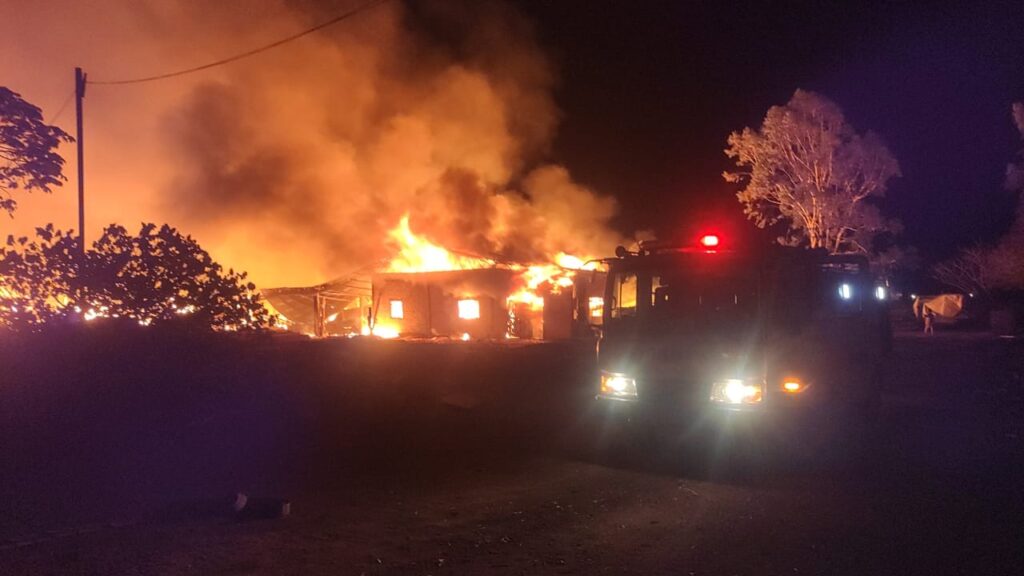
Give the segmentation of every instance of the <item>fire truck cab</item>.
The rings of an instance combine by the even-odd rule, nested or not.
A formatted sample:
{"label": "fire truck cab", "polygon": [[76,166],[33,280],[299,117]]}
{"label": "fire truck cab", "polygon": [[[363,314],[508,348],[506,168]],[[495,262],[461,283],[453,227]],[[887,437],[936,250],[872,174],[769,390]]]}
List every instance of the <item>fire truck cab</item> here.
{"label": "fire truck cab", "polygon": [[599,373],[597,403],[606,416],[639,424],[669,424],[683,432],[711,428],[740,427],[766,437],[809,416],[827,420],[839,414],[867,415],[878,406],[883,364],[892,343],[886,308],[887,291],[871,275],[866,258],[860,255],[829,255],[822,251],[773,246],[754,251],[729,250],[716,235],[705,235],[690,247],[645,242],[636,253],[619,248],[608,264],[603,321],[596,354]]}

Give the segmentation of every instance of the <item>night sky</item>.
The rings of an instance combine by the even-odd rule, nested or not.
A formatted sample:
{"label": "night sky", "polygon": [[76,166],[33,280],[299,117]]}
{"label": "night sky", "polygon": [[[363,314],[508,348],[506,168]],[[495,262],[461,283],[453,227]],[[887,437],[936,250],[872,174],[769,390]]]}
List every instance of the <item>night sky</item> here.
{"label": "night sky", "polygon": [[857,130],[880,133],[900,162],[903,176],[891,185],[885,209],[904,223],[903,243],[916,246],[927,260],[945,257],[960,246],[996,239],[1009,225],[1017,197],[1003,188],[1004,168],[1022,146],[1010,117],[1010,103],[1024,99],[1024,2],[950,4],[926,7],[895,3],[764,2],[756,6],[698,2],[620,2],[520,0],[519,6],[536,24],[541,43],[560,68],[561,84],[555,97],[565,116],[552,154],[571,168],[578,179],[621,200],[621,229],[654,228],[661,235],[703,219],[743,219],[732,188],[719,176],[730,164],[722,152],[728,132],[759,124],[769,106],[785,103],[797,87],[820,92],[838,103]]}

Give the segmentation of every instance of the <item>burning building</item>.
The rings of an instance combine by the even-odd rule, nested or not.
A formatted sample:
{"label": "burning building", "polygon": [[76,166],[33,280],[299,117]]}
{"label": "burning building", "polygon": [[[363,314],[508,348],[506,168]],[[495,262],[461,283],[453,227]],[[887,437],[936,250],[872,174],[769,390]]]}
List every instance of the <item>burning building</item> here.
{"label": "burning building", "polygon": [[509,333],[507,299],[511,295],[516,273],[512,270],[497,268],[412,273],[386,273],[374,275],[372,281],[373,303],[370,319],[373,333],[379,335],[399,335],[417,337],[447,336],[480,339],[503,338]]}
{"label": "burning building", "polygon": [[320,337],[327,336],[339,336],[354,333],[359,333],[366,324],[366,313],[372,302],[371,280],[367,274],[343,277],[317,286],[292,288],[276,288],[263,290],[264,297],[289,330]]}
{"label": "burning building", "polygon": [[600,324],[603,299],[604,273],[597,271],[586,271],[576,276],[569,286],[542,285],[527,299],[520,287],[522,271],[506,267],[424,272],[383,272],[364,277],[355,277],[311,287],[268,289],[263,294],[290,330],[318,337],[333,336],[374,335],[380,337],[487,339],[507,338],[561,340],[588,334],[588,325]]}
{"label": "burning building", "polygon": [[317,336],[370,334],[380,337],[487,339],[515,338],[556,340],[589,334],[589,326],[600,322],[603,303],[604,274],[596,269],[598,264],[563,254],[555,256],[556,263],[535,264],[501,263],[489,258],[455,253],[411,232],[406,218],[389,234],[397,249],[396,257],[378,270],[307,288],[282,288],[267,290],[265,296],[291,329]]}

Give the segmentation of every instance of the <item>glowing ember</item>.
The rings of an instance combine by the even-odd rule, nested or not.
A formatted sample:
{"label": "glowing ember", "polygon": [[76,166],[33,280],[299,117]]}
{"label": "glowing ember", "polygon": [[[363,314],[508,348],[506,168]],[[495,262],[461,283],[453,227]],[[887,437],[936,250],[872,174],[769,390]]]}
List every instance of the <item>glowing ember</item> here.
{"label": "glowing ember", "polygon": [[[399,331],[392,326],[378,325],[372,328],[364,325],[359,333],[363,336],[375,336],[384,339],[390,339],[399,337],[400,335]],[[350,338],[356,336],[354,332],[347,335]]]}
{"label": "glowing ember", "polygon": [[376,326],[371,331],[372,335],[384,339],[389,339],[396,338],[400,335],[397,329],[392,327],[384,326]]}

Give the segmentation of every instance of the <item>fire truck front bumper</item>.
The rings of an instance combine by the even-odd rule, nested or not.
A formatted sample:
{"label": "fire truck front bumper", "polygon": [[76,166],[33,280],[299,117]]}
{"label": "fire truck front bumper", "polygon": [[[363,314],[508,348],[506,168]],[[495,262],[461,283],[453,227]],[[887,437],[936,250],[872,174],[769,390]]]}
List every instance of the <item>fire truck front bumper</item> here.
{"label": "fire truck front bumper", "polygon": [[706,434],[761,438],[782,437],[796,433],[805,428],[804,423],[810,415],[800,407],[793,404],[764,403],[757,405],[719,405],[708,400],[701,402],[646,401],[635,398],[618,398],[606,395],[598,395],[595,402],[598,420],[609,430],[621,429],[655,431],[682,437],[691,436],[698,437]]}

